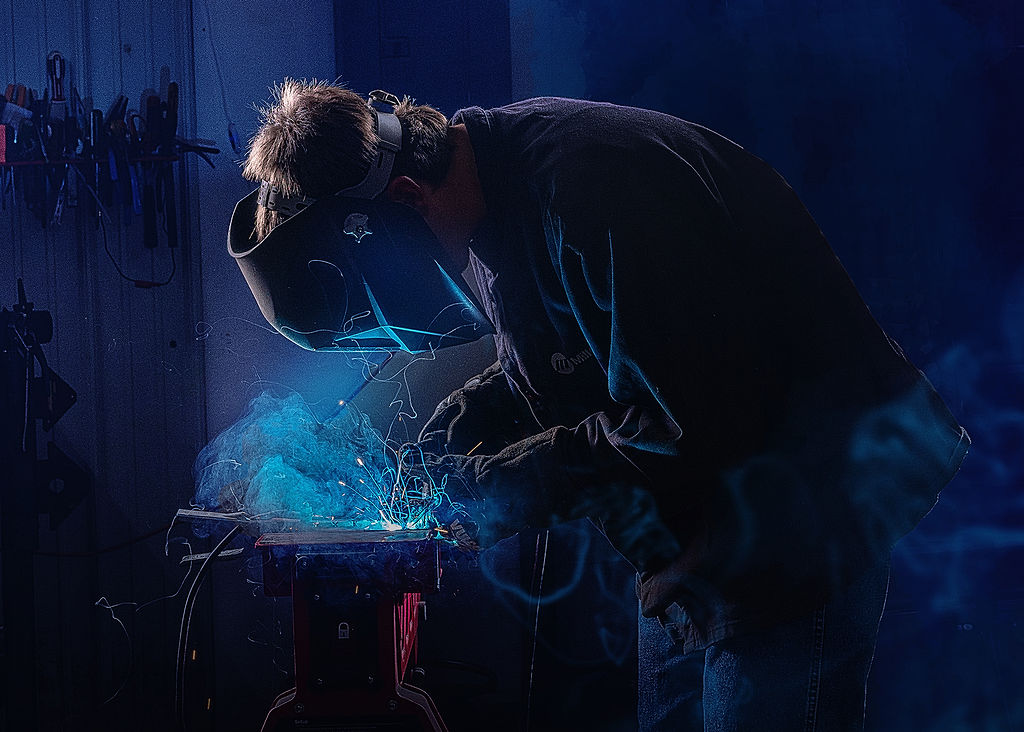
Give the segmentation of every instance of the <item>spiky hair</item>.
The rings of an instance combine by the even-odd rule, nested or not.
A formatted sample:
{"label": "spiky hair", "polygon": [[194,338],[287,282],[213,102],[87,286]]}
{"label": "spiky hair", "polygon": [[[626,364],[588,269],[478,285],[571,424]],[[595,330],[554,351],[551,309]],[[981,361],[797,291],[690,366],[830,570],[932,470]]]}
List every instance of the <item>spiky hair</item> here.
{"label": "spiky hair", "polygon": [[[301,194],[314,198],[330,195],[361,181],[374,159],[378,143],[373,113],[361,96],[339,84],[314,80],[310,81],[287,78],[273,88],[271,101],[259,109],[261,119],[258,130],[251,140],[242,173],[248,180],[269,182],[288,196]],[[450,153],[447,137],[447,120],[442,113],[426,105],[417,105],[406,96],[395,111],[403,127],[403,149],[396,159],[392,174],[418,177],[436,185],[447,175]],[[279,223],[278,213],[258,208],[255,233],[260,241]]]}
{"label": "spiky hair", "polygon": [[[317,80],[308,81],[287,78],[272,89],[272,100],[260,109],[260,126],[251,140],[242,173],[248,180],[269,182],[287,195],[303,194],[312,197],[326,196],[361,180],[372,161],[377,143],[373,115],[359,95],[341,86]],[[256,234],[262,240],[278,222],[278,213],[261,209],[257,211]]]}

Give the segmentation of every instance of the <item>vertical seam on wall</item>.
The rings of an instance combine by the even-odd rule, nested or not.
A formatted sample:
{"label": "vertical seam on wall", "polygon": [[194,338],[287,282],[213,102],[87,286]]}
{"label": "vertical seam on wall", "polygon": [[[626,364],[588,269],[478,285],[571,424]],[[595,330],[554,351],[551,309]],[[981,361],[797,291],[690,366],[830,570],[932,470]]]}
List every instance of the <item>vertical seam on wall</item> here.
{"label": "vertical seam on wall", "polygon": [[[42,47],[44,54],[49,54],[48,27],[48,10],[46,0],[42,0],[41,11],[42,9],[42,30],[43,42]],[[47,72],[44,76],[45,81],[44,88],[49,87],[49,76]]]}
{"label": "vertical seam on wall", "polygon": [[[102,413],[102,395],[100,391],[97,326],[96,311],[100,259],[97,253],[98,234],[94,228],[90,237],[88,226],[79,229],[78,241],[81,247],[83,264],[82,291],[83,310],[90,318],[86,342],[91,363],[91,390],[93,394],[94,410],[93,424],[98,424],[98,418]],[[93,37],[92,32],[91,0],[82,0],[77,6],[81,14],[79,51],[82,73],[82,87],[85,97],[93,99],[92,106],[95,107],[95,89],[91,50]],[[83,508],[89,513],[84,521],[87,534],[87,546],[93,547],[97,546],[97,494],[95,480]],[[99,614],[93,613],[92,618],[89,649],[93,658],[98,658],[100,633]],[[95,596],[99,585],[100,561],[89,562],[87,583],[91,595]],[[86,674],[88,687],[82,696],[91,700],[96,698],[98,673]],[[98,467],[100,463],[100,432],[97,428],[92,444],[93,449],[91,465]]]}
{"label": "vertical seam on wall", "polygon": [[91,37],[90,28],[90,0],[81,0],[81,20],[80,27],[82,32],[80,44],[80,59],[82,71],[82,77],[84,96],[94,99],[93,105],[95,108],[95,98],[93,94],[91,55],[89,51],[88,44]]}
{"label": "vertical seam on wall", "polygon": [[[128,443],[130,451],[132,469],[129,475],[125,493],[126,513],[129,525],[129,537],[136,526],[140,525],[138,512],[139,506],[140,475],[139,456],[137,437],[138,426],[136,404],[138,396],[136,386],[135,370],[136,364],[135,352],[133,292],[127,288],[123,279],[120,283],[121,303],[127,303],[127,331],[126,342],[123,347],[127,349],[128,359],[128,389],[129,438]],[[127,573],[129,596],[136,597],[136,548],[130,545],[127,552],[128,558],[128,569]],[[129,703],[132,707],[132,719],[139,719],[139,694],[135,689],[131,689]],[[119,232],[120,245],[119,250],[120,261],[127,265],[130,261],[126,253],[125,241],[128,236]]]}
{"label": "vertical seam on wall", "polygon": [[118,91],[123,93],[124,85],[124,68],[123,37],[121,4],[120,0],[116,0],[117,15],[116,32],[115,58],[118,60]]}
{"label": "vertical seam on wall", "polygon": [[378,78],[377,83],[382,87],[387,85],[384,83],[383,64],[383,27],[384,21],[383,0],[378,0],[377,4],[378,16],[377,29],[378,27],[378,41],[377,52]]}
{"label": "vertical seam on wall", "polygon": [[[61,313],[61,305],[56,296],[58,291],[57,282],[57,273],[56,234],[49,220],[43,231],[44,260],[47,268],[47,301],[53,312],[53,317],[56,323],[62,322]],[[42,14],[42,23],[44,64],[43,88],[48,91],[50,84],[50,78],[46,61],[51,50],[48,35],[48,9],[47,0],[42,0],[41,6]],[[56,371],[61,368],[59,328],[54,328],[51,353],[56,364]],[[43,216],[49,219],[48,197],[44,196]],[[43,175],[47,178],[56,171],[44,166]]]}
{"label": "vertical seam on wall", "polygon": [[[181,167],[185,172],[180,177],[179,189],[185,195],[179,196],[185,207],[181,215],[186,227],[182,241],[182,258],[191,262],[188,268],[189,288],[193,291],[188,303],[196,308],[190,312],[192,321],[204,311],[203,287],[203,266],[201,248],[197,256],[192,253],[193,242],[201,242],[201,226],[194,203],[194,189],[189,183],[198,177],[197,172],[198,162],[192,157]],[[185,28],[188,53],[189,94],[188,135],[196,135],[198,99],[197,95],[195,39],[195,13],[194,0],[188,0],[185,17],[181,25]],[[202,444],[209,442],[208,411],[207,399],[208,381],[206,370],[205,342],[198,349],[199,371],[202,377],[201,382],[199,425]],[[191,260],[195,260],[196,280],[192,280]]]}
{"label": "vertical seam on wall", "polygon": [[[146,17],[147,43],[149,59],[148,77],[147,86],[153,86],[159,94],[159,82],[153,83],[153,79],[158,79],[156,72],[155,45],[155,36],[153,14],[153,4],[152,0],[146,0]],[[140,99],[140,114],[144,114],[143,102]]]}
{"label": "vertical seam on wall", "polygon": [[18,77],[17,73],[16,50],[16,44],[13,42],[15,29],[15,9],[14,0],[10,0],[10,17],[11,31],[10,35],[11,41],[10,45],[11,51],[12,74],[13,76],[12,81],[17,81]]}
{"label": "vertical seam on wall", "polygon": [[[15,263],[20,261],[20,248],[14,243],[19,240],[16,234],[16,220],[18,216],[16,193],[16,189],[12,186],[10,218],[10,240],[11,252],[10,261],[14,267],[16,277],[18,268]],[[10,50],[12,83],[18,81],[16,53],[16,45],[13,41],[15,32],[15,9],[14,0],[10,0]],[[7,169],[13,179],[14,169]]]}

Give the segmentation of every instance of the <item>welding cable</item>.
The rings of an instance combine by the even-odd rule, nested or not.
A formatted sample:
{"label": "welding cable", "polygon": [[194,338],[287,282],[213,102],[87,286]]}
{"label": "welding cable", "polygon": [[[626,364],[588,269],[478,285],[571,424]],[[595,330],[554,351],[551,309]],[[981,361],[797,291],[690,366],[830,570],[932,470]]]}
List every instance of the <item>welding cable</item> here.
{"label": "welding cable", "polygon": [[100,200],[96,191],[76,166],[70,166],[81,179],[81,182],[93,197],[99,210],[102,214],[99,219],[106,254],[120,277],[130,282],[136,287],[142,289],[148,289],[165,286],[171,283],[176,273],[176,260],[172,249],[171,256],[171,272],[164,281],[153,281],[134,278],[124,272],[110,250],[108,236],[104,219],[113,225],[113,220]]}
{"label": "welding cable", "polygon": [[107,255],[113,265],[119,276],[125,280],[130,282],[136,287],[142,289],[148,289],[165,286],[171,283],[176,273],[176,259],[172,251],[170,256],[172,265],[171,270],[167,278],[161,281],[157,281],[145,280],[131,277],[124,272],[114,257],[109,247],[108,237],[105,225],[101,219],[100,224],[104,242],[104,248]]}
{"label": "welding cable", "polygon": [[224,113],[228,124],[228,131],[229,143],[235,155],[241,155],[243,150],[237,138],[236,129],[229,111],[225,91],[225,87],[213,37],[213,27],[212,16],[208,0],[204,0],[204,5],[207,15],[206,34],[210,44],[211,54],[218,80]]}
{"label": "welding cable", "polygon": [[187,644],[193,607],[201,585],[214,559],[227,547],[230,542],[242,529],[242,525],[238,524],[231,529],[219,542],[202,563],[186,597],[180,628],[176,661],[175,692],[175,711],[177,723],[181,730],[186,730],[185,714],[184,675]]}
{"label": "welding cable", "polygon": [[[171,595],[155,598],[140,604],[130,601],[111,604],[105,596],[101,596],[94,604],[94,606],[109,611],[113,620],[120,626],[125,635],[128,648],[128,664],[122,682],[116,691],[103,702],[101,706],[105,706],[115,700],[126,687],[134,669],[134,645],[132,639],[124,622],[114,611],[118,608],[124,606],[131,606],[136,613],[158,602],[172,599],[178,596],[191,575],[194,565],[190,564],[186,573],[179,584],[178,589]],[[185,541],[186,547],[190,546]]]}
{"label": "welding cable", "polygon": [[17,329],[12,327],[7,329],[9,336],[13,335],[19,342],[25,354],[24,404],[21,440],[21,449],[23,453],[27,453],[27,440],[29,432],[29,427],[32,422],[31,415],[31,386],[35,374],[32,349],[25,341]]}
{"label": "welding cable", "polygon": [[[533,576],[537,582],[537,601],[533,631],[532,644],[526,707],[526,731],[530,729],[530,721],[538,634],[543,592],[543,585],[550,534],[550,530],[544,530],[543,551],[540,550],[540,534],[537,535],[533,571]],[[537,579],[538,557],[540,565],[539,579]]]}
{"label": "welding cable", "polygon": [[[40,365],[45,375],[46,369],[45,355],[36,341],[34,333],[29,329],[23,336],[15,327],[8,327],[7,335],[17,340],[15,348],[20,345],[20,350],[25,353],[24,403],[23,419],[21,427],[21,446],[22,452],[27,452],[27,441],[31,419],[31,408],[30,389],[35,373],[33,358],[40,358]],[[23,289],[19,280],[19,291],[21,296],[20,300],[24,300]]]}

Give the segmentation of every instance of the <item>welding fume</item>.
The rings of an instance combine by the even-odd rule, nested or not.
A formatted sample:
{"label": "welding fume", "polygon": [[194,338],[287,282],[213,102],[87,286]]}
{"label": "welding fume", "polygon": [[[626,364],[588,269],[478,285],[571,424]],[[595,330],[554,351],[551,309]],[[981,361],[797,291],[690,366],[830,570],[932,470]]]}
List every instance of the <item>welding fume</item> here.
{"label": "welding fume", "polygon": [[[390,353],[427,354],[493,334],[498,361],[440,403],[414,443],[399,443],[351,409],[320,420],[297,399],[263,400],[199,463],[200,504],[275,522],[264,549],[291,576],[296,617],[308,609],[311,625],[326,587],[370,582],[387,536],[414,531],[421,552],[477,551],[517,532],[587,517],[638,572],[639,729],[795,729],[812,709],[822,729],[862,729],[866,682],[885,596],[892,546],[930,510],[966,455],[971,440],[934,389],[876,322],[805,206],[772,167],[710,129],[655,111],[573,99],[537,98],[489,109],[470,106],[448,119],[436,109],[377,90],[367,100],[340,85],[287,79],[275,89],[248,151],[243,174],[259,186],[233,210],[228,246],[266,319],[280,334],[307,350],[339,352],[364,363],[371,378]],[[299,646],[314,635],[296,627],[296,685],[263,729],[352,718],[355,686],[364,685],[360,718],[374,724],[408,708],[410,729],[444,729],[443,712],[401,672],[380,688],[378,673],[326,680]],[[408,599],[425,588],[408,577],[362,609],[400,637],[412,637]],[[351,624],[338,605],[331,644],[350,669],[381,648],[353,652]],[[326,552],[347,556],[342,574],[309,574]],[[580,725],[601,730],[600,701],[593,701]],[[388,649],[406,670],[409,645]]]}

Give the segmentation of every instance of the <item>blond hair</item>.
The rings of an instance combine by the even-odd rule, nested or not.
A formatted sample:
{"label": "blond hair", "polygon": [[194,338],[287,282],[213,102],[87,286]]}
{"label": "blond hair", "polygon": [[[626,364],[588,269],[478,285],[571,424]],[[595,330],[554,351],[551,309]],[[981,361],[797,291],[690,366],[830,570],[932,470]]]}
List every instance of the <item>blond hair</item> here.
{"label": "blond hair", "polygon": [[[242,173],[248,180],[268,182],[289,196],[300,195],[317,198],[333,194],[362,180],[374,158],[379,140],[375,130],[374,116],[363,97],[339,84],[286,78],[272,89],[272,100],[260,109],[260,126],[250,142]],[[407,96],[394,111],[403,125],[403,148],[395,160],[391,176],[408,175],[438,185],[447,174],[450,152],[447,136],[447,120],[442,113],[426,105],[417,105]],[[256,216],[256,236],[261,241],[280,221],[278,213],[259,207]]]}

